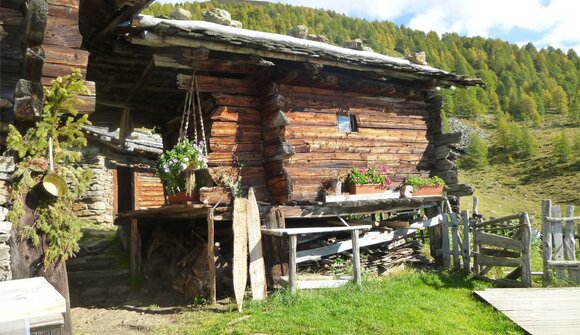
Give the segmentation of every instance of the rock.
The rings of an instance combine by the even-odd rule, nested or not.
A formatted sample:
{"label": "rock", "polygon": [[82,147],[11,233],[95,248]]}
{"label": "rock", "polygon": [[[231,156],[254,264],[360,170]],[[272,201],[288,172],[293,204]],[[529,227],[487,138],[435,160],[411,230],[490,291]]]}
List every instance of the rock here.
{"label": "rock", "polygon": [[306,26],[302,25],[296,25],[287,30],[287,35],[303,39],[307,38],[308,34],[308,29]]}
{"label": "rock", "polygon": [[104,210],[109,208],[109,206],[107,203],[103,202],[94,202],[96,203],[92,203],[87,206],[89,210]]}
{"label": "rock", "polygon": [[4,221],[0,222],[0,234],[10,234],[11,232],[12,227],[12,223],[7,221]]}
{"label": "rock", "polygon": [[426,56],[425,52],[423,51],[419,52],[409,53],[406,58],[408,60],[413,63],[423,65],[427,65]]}
{"label": "rock", "polygon": [[362,40],[357,38],[357,39],[352,40],[350,41],[346,41],[343,45],[343,47],[355,50],[363,50],[363,42]]}
{"label": "rock", "polygon": [[9,173],[0,172],[0,180],[7,181],[11,181],[12,179],[12,175],[13,174]]}
{"label": "rock", "polygon": [[230,24],[231,27],[238,28],[242,28],[242,22],[237,20],[232,20]]}
{"label": "rock", "polygon": [[8,245],[3,243],[1,244],[0,245],[0,262],[4,261],[9,260],[10,256],[10,252],[9,251],[10,249]]}
{"label": "rock", "polygon": [[4,195],[0,195],[0,205],[4,205],[8,203],[8,197]]}
{"label": "rock", "polygon": [[217,8],[216,8],[209,10],[202,13],[204,20],[210,22],[222,25],[230,26],[232,21],[231,16],[229,12],[225,10]]}
{"label": "rock", "polygon": [[436,134],[434,139],[434,143],[437,145],[450,144],[459,143],[461,138],[462,134],[458,132],[453,132],[455,133],[441,134]]}
{"label": "rock", "polygon": [[169,14],[169,16],[170,18],[176,20],[192,20],[192,13],[182,8],[178,8]]}
{"label": "rock", "polygon": [[[9,211],[8,209],[4,207],[0,207],[0,221],[4,221]],[[1,230],[0,228],[0,232],[1,234]]]}
{"label": "rock", "polygon": [[447,186],[446,190],[449,195],[452,195],[460,197],[465,196],[470,196],[474,193],[474,189],[471,185],[463,184],[453,184]]}
{"label": "rock", "polygon": [[0,196],[9,197],[9,186],[8,182],[0,180]]}
{"label": "rock", "polygon": [[306,38],[308,40],[316,41],[319,42],[328,43],[329,41],[329,40],[326,36],[322,35],[308,34]]}
{"label": "rock", "polygon": [[435,169],[440,170],[451,170],[455,168],[456,168],[456,164],[452,161],[445,159],[440,159],[442,160],[437,160],[435,163]]}
{"label": "rock", "polygon": [[446,159],[449,157],[450,149],[447,145],[441,145],[436,147],[433,156],[434,154],[435,159]]}
{"label": "rock", "polygon": [[433,176],[438,176],[445,181],[446,184],[456,184],[458,181],[458,177],[457,172],[451,170],[443,171],[436,170],[432,170],[430,175]]}
{"label": "rock", "polygon": [[362,49],[362,51],[370,52],[374,52],[374,51],[371,47],[365,46],[363,46]]}
{"label": "rock", "polygon": [[14,159],[13,157],[5,156],[0,156],[0,172],[6,172],[6,173],[15,171],[15,164]]}
{"label": "rock", "polygon": [[13,104],[7,99],[1,98],[0,101],[0,110],[11,109],[13,106]]}

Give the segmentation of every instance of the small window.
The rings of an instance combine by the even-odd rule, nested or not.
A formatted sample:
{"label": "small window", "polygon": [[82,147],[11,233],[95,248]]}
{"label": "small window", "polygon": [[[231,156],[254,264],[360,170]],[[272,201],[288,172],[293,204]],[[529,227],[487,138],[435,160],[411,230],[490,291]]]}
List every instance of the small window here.
{"label": "small window", "polygon": [[343,132],[347,133],[352,132],[357,132],[358,130],[357,121],[356,123],[356,118],[354,115],[344,114],[337,114],[337,118],[338,128],[339,132]]}

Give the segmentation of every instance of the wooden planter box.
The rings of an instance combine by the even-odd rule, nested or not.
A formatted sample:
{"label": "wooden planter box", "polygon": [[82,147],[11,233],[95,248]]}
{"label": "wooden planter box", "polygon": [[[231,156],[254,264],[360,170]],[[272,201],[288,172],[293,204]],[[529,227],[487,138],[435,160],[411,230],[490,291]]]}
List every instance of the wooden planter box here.
{"label": "wooden planter box", "polygon": [[369,184],[363,185],[349,184],[349,193],[352,194],[372,194],[383,193],[387,190],[387,186],[386,185],[378,184]]}
{"label": "wooden planter box", "polygon": [[424,186],[418,187],[418,189],[412,192],[413,197],[414,196],[429,196],[434,195],[432,196],[439,195],[443,195],[444,185],[439,185],[441,186]]}
{"label": "wooden planter box", "polygon": [[193,202],[199,202],[200,200],[200,196],[198,191],[194,191],[191,195],[187,195],[186,192],[179,192],[172,194],[168,194],[167,196],[167,200],[170,205],[173,204],[187,204]]}

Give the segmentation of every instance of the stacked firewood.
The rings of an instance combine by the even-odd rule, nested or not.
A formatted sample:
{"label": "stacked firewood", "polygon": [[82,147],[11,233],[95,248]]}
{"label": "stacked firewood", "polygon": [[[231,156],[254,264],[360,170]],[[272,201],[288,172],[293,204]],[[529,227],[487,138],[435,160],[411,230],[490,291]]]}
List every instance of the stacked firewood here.
{"label": "stacked firewood", "polygon": [[[361,264],[363,269],[369,273],[377,275],[381,275],[391,268],[403,264],[409,264],[413,263],[426,264],[430,262],[421,252],[421,243],[417,240],[411,240],[409,241],[401,240],[392,243],[364,248],[361,248]],[[310,262],[299,264],[301,271],[312,272],[324,275],[343,275],[352,273],[352,254],[347,252],[337,255],[333,255],[324,258],[316,262]]]}
{"label": "stacked firewood", "polygon": [[[162,282],[170,284],[173,289],[184,294],[186,298],[207,297],[209,293],[209,279],[207,249],[206,241],[195,233],[189,238],[178,238],[170,232],[158,226],[152,233],[143,262],[143,272],[147,280],[161,278]],[[215,251],[217,286],[218,296],[225,296],[232,292],[231,256],[222,256],[219,247],[219,243],[216,243]],[[183,241],[189,241],[186,245]]]}

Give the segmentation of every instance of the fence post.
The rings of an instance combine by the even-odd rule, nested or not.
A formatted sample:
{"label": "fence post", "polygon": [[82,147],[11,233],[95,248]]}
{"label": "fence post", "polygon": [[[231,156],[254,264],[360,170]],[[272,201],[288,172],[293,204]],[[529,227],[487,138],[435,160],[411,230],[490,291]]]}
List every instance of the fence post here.
{"label": "fence post", "polygon": [[531,227],[528,215],[526,212],[523,212],[520,217],[521,233],[521,241],[523,246],[521,264],[521,274],[522,282],[528,287],[532,287],[531,264]]}
{"label": "fence post", "polygon": [[548,263],[551,259],[552,251],[552,242],[551,223],[545,218],[550,217],[551,209],[552,205],[551,200],[542,200],[542,238],[543,265],[543,286],[548,286],[550,282],[550,278],[549,267]]}
{"label": "fence post", "polygon": [[478,215],[479,214],[478,209],[478,197],[474,196],[473,199],[473,215],[474,217]]}
{"label": "fence post", "polygon": [[[553,254],[552,258],[556,261],[564,261],[563,229],[561,220],[556,221],[558,222],[551,222],[551,227],[553,246]],[[560,219],[562,216],[561,207],[558,205],[553,205],[551,209],[550,216],[554,218]],[[565,269],[561,267],[556,267],[555,272],[557,279],[564,279],[565,275]]]}
{"label": "fence post", "polygon": [[[576,247],[574,229],[575,231],[575,221],[566,221],[564,232],[564,256],[565,260],[570,261],[576,261]],[[574,206],[570,205],[566,207],[566,213],[565,217],[570,218],[574,217]]]}
{"label": "fence post", "polygon": [[457,214],[455,213],[451,213],[452,234],[453,256],[453,265],[456,270],[460,267],[459,250],[459,244],[458,225]]}
{"label": "fence post", "polygon": [[470,228],[469,211],[465,210],[461,212],[464,224],[463,239],[463,248],[462,246],[463,262],[464,272],[468,273],[471,271],[470,262],[471,258],[470,235]]}
{"label": "fence post", "polygon": [[446,268],[450,266],[450,259],[449,236],[449,220],[450,214],[444,214],[443,216],[442,229],[442,248],[443,262],[443,266]]}

